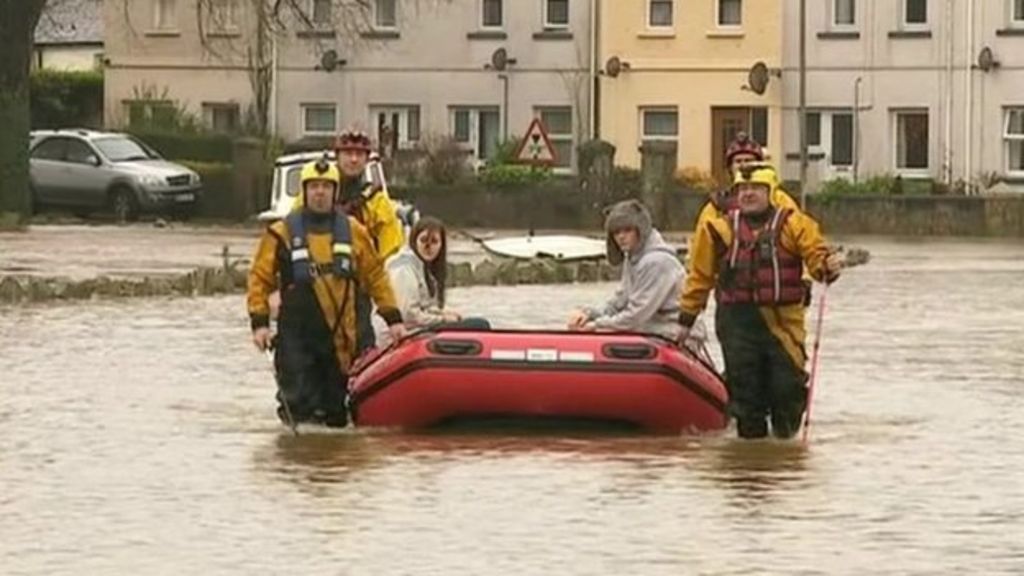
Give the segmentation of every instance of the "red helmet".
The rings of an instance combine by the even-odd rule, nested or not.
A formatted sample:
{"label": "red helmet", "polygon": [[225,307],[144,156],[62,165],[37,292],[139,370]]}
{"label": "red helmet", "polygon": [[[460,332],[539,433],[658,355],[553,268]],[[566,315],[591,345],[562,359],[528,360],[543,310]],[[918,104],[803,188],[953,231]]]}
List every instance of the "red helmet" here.
{"label": "red helmet", "polygon": [[353,150],[364,151],[368,153],[372,152],[372,145],[370,137],[364,132],[360,130],[344,130],[335,141],[335,146],[338,151]]}
{"label": "red helmet", "polygon": [[740,131],[736,136],[734,140],[728,145],[725,156],[726,162],[731,164],[732,160],[736,155],[743,154],[748,154],[753,156],[759,161],[764,161],[764,153],[762,147],[745,132]]}

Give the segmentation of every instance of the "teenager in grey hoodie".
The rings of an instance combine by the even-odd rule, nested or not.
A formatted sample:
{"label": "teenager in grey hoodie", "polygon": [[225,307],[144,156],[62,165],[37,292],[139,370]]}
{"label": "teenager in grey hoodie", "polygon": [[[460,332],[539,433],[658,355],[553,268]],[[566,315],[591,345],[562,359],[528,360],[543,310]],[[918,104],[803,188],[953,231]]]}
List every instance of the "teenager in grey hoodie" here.
{"label": "teenager in grey hoodie", "polygon": [[657,334],[675,340],[679,331],[677,320],[684,270],[673,248],[666,243],[659,232],[653,228],[650,214],[643,204],[635,200],[627,200],[614,205],[608,213],[605,228],[607,236],[607,257],[611,265],[622,265],[620,287],[603,308],[585,308],[574,312],[569,319],[569,330],[586,331],[604,330],[615,331],[631,331]]}

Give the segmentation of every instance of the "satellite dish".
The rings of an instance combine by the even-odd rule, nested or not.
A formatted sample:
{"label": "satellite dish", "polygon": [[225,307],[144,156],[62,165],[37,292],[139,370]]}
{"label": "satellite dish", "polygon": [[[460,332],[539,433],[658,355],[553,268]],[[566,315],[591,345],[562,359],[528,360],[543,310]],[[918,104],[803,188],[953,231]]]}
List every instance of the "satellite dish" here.
{"label": "satellite dish", "polygon": [[750,68],[748,75],[748,85],[751,91],[759,95],[761,95],[765,93],[769,80],[769,70],[764,62],[758,61]]}
{"label": "satellite dish", "polygon": [[982,48],[978,56],[977,64],[978,68],[985,72],[989,72],[992,68],[1000,67],[1000,62],[997,61],[990,47],[987,46]]}
{"label": "satellite dish", "polygon": [[621,72],[622,68],[622,62],[618,56],[611,56],[607,61],[605,65],[605,74],[612,78],[616,78]]}
{"label": "satellite dish", "polygon": [[335,49],[329,49],[323,53],[320,59],[320,67],[324,70],[330,72],[334,71],[337,67],[339,63],[338,55]]}
{"label": "satellite dish", "polygon": [[493,69],[500,71],[504,71],[509,63],[508,55],[505,48],[498,48],[492,53],[491,60],[491,65]]}

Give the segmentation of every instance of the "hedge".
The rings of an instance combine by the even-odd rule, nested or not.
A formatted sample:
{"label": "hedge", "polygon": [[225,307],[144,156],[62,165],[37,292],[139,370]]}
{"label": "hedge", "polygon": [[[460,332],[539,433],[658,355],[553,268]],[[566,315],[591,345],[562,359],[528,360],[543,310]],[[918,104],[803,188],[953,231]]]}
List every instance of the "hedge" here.
{"label": "hedge", "polygon": [[219,218],[239,218],[239,209],[236,205],[233,182],[234,178],[233,168],[231,164],[187,161],[179,161],[182,165],[186,166],[199,174],[203,185],[203,197],[198,216]]}
{"label": "hedge", "polygon": [[158,151],[164,158],[174,161],[191,161],[205,163],[231,163],[233,158],[233,137],[225,134],[180,134],[157,131],[128,129],[127,131]]}
{"label": "hedge", "polygon": [[97,128],[102,126],[103,118],[104,79],[102,73],[97,71],[59,71],[43,69],[32,72],[30,76],[30,113],[32,129],[49,129],[79,127],[86,128]]}

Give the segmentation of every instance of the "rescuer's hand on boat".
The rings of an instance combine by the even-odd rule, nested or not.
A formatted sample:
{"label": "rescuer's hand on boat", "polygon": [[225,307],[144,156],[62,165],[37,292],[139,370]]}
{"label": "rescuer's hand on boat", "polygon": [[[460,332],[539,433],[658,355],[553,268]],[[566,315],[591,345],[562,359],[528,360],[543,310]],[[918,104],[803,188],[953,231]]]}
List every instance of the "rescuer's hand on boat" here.
{"label": "rescuer's hand on boat", "polygon": [[393,342],[396,342],[404,338],[408,335],[408,331],[403,323],[396,323],[388,326],[388,330]]}
{"label": "rescuer's hand on boat", "polygon": [[269,349],[272,341],[273,336],[270,329],[266,327],[261,327],[253,330],[252,335],[253,342],[259,351],[265,351]]}

